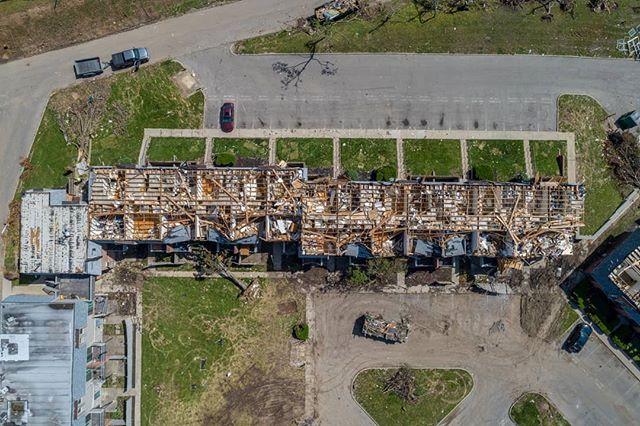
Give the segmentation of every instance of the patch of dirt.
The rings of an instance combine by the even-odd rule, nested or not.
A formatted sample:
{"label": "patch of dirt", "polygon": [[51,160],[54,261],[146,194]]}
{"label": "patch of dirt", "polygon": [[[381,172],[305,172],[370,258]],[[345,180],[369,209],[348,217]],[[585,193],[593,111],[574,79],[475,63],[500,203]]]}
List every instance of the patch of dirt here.
{"label": "patch of dirt", "polygon": [[136,315],[136,293],[132,292],[117,292],[113,293],[109,293],[108,300],[109,307],[109,311],[121,316],[132,316]]}
{"label": "patch of dirt", "polygon": [[324,268],[317,267],[313,267],[306,271],[298,277],[298,281],[300,281],[305,288],[309,288],[313,287],[317,288],[321,288],[325,286],[327,282],[328,271]]}
{"label": "patch of dirt", "polygon": [[289,300],[289,301],[278,303],[277,307],[279,315],[280,314],[289,314],[293,313],[297,311],[297,304],[295,300]]}
{"label": "patch of dirt", "polygon": [[[124,31],[157,21],[162,18],[179,14],[187,11],[183,1],[167,0],[149,0],[142,2],[126,0],[94,1],[78,0],[40,2],[12,13],[0,15],[0,45],[3,49],[0,58],[0,63],[38,54]],[[217,1],[190,2],[194,6],[205,7]],[[99,52],[105,54],[112,52]]]}
{"label": "patch of dirt", "polygon": [[523,295],[521,299],[521,316],[520,320],[522,328],[530,337],[539,337],[545,339],[551,339],[553,335],[552,329],[562,311],[565,302],[560,290],[555,291],[536,292]]}
{"label": "patch of dirt", "polygon": [[[202,422],[202,426],[211,426],[236,424],[238,418],[251,419],[251,424],[262,425],[274,425],[291,424],[295,418],[299,418],[303,414],[298,403],[300,396],[304,394],[304,384],[298,380],[286,377],[271,376],[253,364],[240,378],[237,385],[224,395],[224,404],[217,414],[205,416]],[[289,423],[285,419],[290,419]]]}
{"label": "patch of dirt", "polygon": [[200,87],[200,85],[196,78],[194,73],[190,71],[184,70],[172,77],[175,83],[181,94],[185,98],[187,98],[195,93]]}
{"label": "patch of dirt", "polygon": [[415,286],[426,285],[432,285],[444,282],[448,282],[451,281],[451,271],[445,268],[441,268],[436,270],[432,272],[426,271],[418,271],[412,272],[406,276],[405,281],[405,285],[409,287]]}
{"label": "patch of dirt", "polygon": [[238,157],[236,162],[235,165],[237,167],[257,167],[264,166],[268,164],[268,160],[263,158]]}

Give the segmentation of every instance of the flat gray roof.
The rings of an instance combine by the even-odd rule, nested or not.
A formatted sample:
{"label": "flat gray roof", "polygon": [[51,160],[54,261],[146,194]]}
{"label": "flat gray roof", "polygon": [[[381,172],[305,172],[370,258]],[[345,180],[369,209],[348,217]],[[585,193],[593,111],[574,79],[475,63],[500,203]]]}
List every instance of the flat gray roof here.
{"label": "flat gray roof", "polygon": [[85,263],[87,255],[88,209],[86,204],[72,203],[64,190],[27,191],[22,197],[21,214],[20,263],[20,272],[27,274],[81,274],[85,272]]}
{"label": "flat gray roof", "polygon": [[0,303],[0,335],[22,336],[17,342],[28,340],[28,358],[20,360],[0,360],[1,388],[8,386],[12,391],[5,397],[11,400],[19,399],[28,401],[28,424],[37,426],[68,425],[72,423],[73,406],[74,352],[83,349],[86,365],[86,346],[74,351],[74,330],[83,321],[86,326],[86,316],[81,313],[83,302],[54,302],[51,297],[45,296],[17,297],[13,296]]}

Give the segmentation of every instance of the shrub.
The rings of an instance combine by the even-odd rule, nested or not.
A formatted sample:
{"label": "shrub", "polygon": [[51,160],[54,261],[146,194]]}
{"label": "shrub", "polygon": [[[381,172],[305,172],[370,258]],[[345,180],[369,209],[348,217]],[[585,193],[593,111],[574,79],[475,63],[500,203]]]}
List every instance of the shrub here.
{"label": "shrub", "polygon": [[215,166],[224,167],[230,167],[234,165],[236,161],[235,155],[233,153],[225,152],[223,153],[217,154],[214,162]]}
{"label": "shrub", "polygon": [[381,168],[374,171],[374,179],[377,181],[389,181],[395,178],[396,173],[395,169],[391,166],[385,166]]}
{"label": "shrub", "polygon": [[356,267],[351,267],[349,271],[348,284],[352,286],[359,287],[368,285],[372,281],[368,273],[361,269]]}
{"label": "shrub", "polygon": [[293,330],[295,338],[301,341],[305,341],[308,340],[309,336],[309,327],[307,323],[302,323],[296,325]]}
{"label": "shrub", "polygon": [[346,169],[345,174],[349,179],[356,181],[359,180],[359,176],[357,171],[353,170],[347,170]]}

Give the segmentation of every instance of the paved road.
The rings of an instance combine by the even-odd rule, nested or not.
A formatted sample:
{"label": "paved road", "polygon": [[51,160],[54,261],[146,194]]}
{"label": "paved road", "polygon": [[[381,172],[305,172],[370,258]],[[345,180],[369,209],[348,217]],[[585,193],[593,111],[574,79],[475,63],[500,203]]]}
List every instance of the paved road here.
{"label": "paved road", "polygon": [[[569,356],[554,345],[528,338],[519,327],[519,298],[506,296],[462,295],[320,295],[315,298],[317,340],[316,350],[317,408],[322,425],[368,425],[372,423],[351,397],[351,382],[361,369],[407,363],[413,367],[434,368],[465,368],[474,377],[474,389],[444,423],[454,425],[509,425],[508,410],[513,401],[525,391],[544,392],[571,423],[577,425],[633,425],[640,414],[637,402],[640,395],[640,384],[597,339],[590,339],[583,353]],[[411,316],[415,328],[406,344],[390,345],[353,335],[354,320],[367,310],[380,312],[393,318],[405,313]],[[503,331],[495,324],[502,320]]]}

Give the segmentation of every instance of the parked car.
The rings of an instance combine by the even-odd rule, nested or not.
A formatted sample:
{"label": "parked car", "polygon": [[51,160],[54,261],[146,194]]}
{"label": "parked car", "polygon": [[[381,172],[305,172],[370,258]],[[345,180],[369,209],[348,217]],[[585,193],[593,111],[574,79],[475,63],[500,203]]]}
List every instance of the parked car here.
{"label": "parked car", "polygon": [[111,64],[112,69],[115,70],[127,68],[133,66],[142,64],[148,62],[150,58],[147,48],[133,48],[120,52],[116,53],[112,55]]}
{"label": "parked car", "polygon": [[576,326],[569,336],[565,342],[565,349],[569,352],[575,353],[580,352],[585,345],[589,338],[592,333],[592,327],[582,322]]}
{"label": "parked car", "polygon": [[222,106],[220,114],[220,122],[221,128],[223,132],[231,132],[234,128],[234,104],[230,102],[225,102]]}
{"label": "parked car", "polygon": [[85,78],[94,76],[103,73],[102,63],[99,57],[94,57],[74,61],[74,70],[76,78]]}

